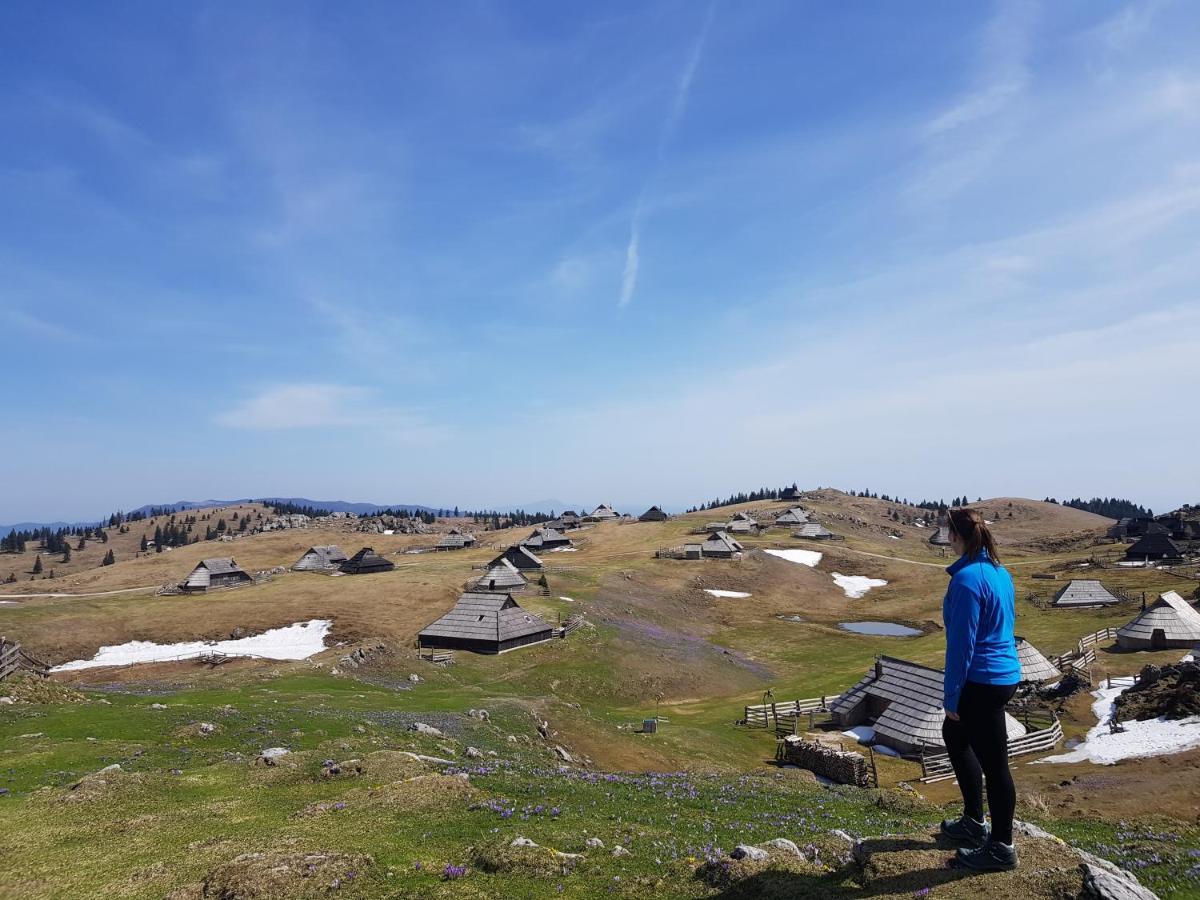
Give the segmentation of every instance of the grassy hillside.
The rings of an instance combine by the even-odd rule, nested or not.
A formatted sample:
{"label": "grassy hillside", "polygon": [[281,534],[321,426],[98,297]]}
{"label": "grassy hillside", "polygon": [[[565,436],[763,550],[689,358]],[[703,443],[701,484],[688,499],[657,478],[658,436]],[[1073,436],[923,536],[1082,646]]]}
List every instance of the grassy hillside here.
{"label": "grassy hillside", "polygon": [[[287,572],[257,585],[196,596],[156,596],[146,589],[112,596],[31,598],[0,608],[0,630],[54,663],[91,656],[99,646],[136,639],[166,642],[253,632],[312,618],[330,618],[337,646],[303,663],[234,662],[213,670],[185,662],[63,673],[54,680],[81,688],[86,702],[0,706],[0,747],[12,761],[5,810],[46,823],[39,839],[62,851],[94,839],[97,853],[141,815],[190,822],[137,837],[144,857],[124,859],[110,875],[121,896],[164,896],[164,886],[195,878],[246,848],[323,845],[376,856],[373,871],[453,863],[490,833],[465,802],[418,826],[385,819],[398,833],[389,851],[371,836],[380,808],[366,801],[360,817],[301,813],[308,804],[344,796],[319,777],[319,760],[414,745],[406,724],[433,716],[463,740],[448,745],[461,755],[468,740],[518,760],[521,772],[545,769],[555,743],[594,771],[720,773],[714,791],[739,790],[747,773],[767,776],[768,807],[737,803],[729,816],[741,828],[770,810],[835,804],[849,823],[867,814],[859,801],[833,800],[810,786],[776,785],[771,736],[732,725],[770,687],[778,699],[838,692],[857,680],[880,651],[938,666],[941,658],[940,608],[948,559],[926,543],[930,529],[896,523],[893,504],[823,490],[803,505],[846,540],[819,544],[799,541],[784,527],[743,539],[748,555],[735,562],[653,559],[655,548],[682,545],[696,526],[744,510],[773,515],[788,504],[748,504],[655,523],[607,523],[572,534],[578,552],[546,554],[551,597],[521,597],[522,604],[551,620],[581,611],[590,624],[569,638],[492,658],[462,654],[446,669],[418,661],[412,647],[417,630],[450,608],[465,581],[496,553],[494,548],[408,556],[403,550],[430,542],[423,536],[358,536],[339,529],[310,529],[259,534],[226,545],[248,570],[290,565],[309,544],[340,543],[349,553],[368,542],[397,562],[394,572],[353,578]],[[988,501],[1018,593],[1018,630],[1046,653],[1067,651],[1082,634],[1127,621],[1137,609],[1047,611],[1030,595],[1053,593],[1094,551],[1108,520],[1051,504],[1002,499]],[[1111,840],[1119,821],[1143,821],[1155,835],[1169,827],[1148,817],[1144,797],[1153,786],[1170,787],[1156,811],[1180,829],[1184,848],[1196,846],[1194,810],[1200,803],[1200,753],[1130,762],[1104,770],[1104,805],[1086,786],[1095,766],[1017,766],[1020,789],[1037,804],[1028,811],[1090,840]],[[589,810],[577,823],[605,835],[646,831],[657,813],[633,799],[623,807],[603,785],[504,770],[481,775],[479,802],[527,796]],[[57,825],[40,811],[38,788],[65,784],[114,761],[137,772],[136,789],[88,833]],[[201,544],[77,574],[74,589],[91,593],[178,581],[211,547]],[[1196,583],[1152,570],[1104,569],[1105,584],[1133,593],[1196,589]],[[296,751],[308,773],[283,782],[229,753],[250,756],[277,743]],[[566,883],[575,896],[597,896],[613,876],[651,878],[644,860]],[[920,638],[879,638],[846,633],[838,622],[892,620],[919,628]],[[1103,654],[1097,672],[1124,674],[1180,654]],[[137,875],[136,861],[151,867],[155,847],[209,848],[152,875]],[[540,896],[555,886],[522,877],[461,890],[513,890],[506,896]],[[852,600],[833,581],[832,573],[886,579],[888,584]],[[361,896],[435,895],[443,883],[421,877],[397,894],[382,880]],[[824,554],[815,569],[771,556],[766,548],[804,547]],[[1085,697],[1063,710],[1070,737],[1093,725]],[[913,763],[880,759],[881,781],[890,786],[914,777]],[[705,835],[702,803],[676,813],[680,834]],[[35,878],[70,896],[70,880],[55,870],[53,849]],[[548,826],[538,841],[570,851],[583,839]],[[339,661],[351,648],[380,646],[366,667],[350,669]],[[492,710],[494,731],[476,735],[466,709]],[[641,735],[630,726],[657,711],[667,719],[658,735]],[[674,896],[712,896],[689,879],[668,878]],[[955,790],[945,783],[920,789],[934,802],[949,802]],[[523,538],[528,528],[485,534],[497,546]],[[705,588],[747,592],[749,599],[715,598]],[[1182,863],[1169,862],[1157,884],[1178,878]],[[226,724],[225,705],[256,710]],[[203,720],[219,727],[203,738],[189,730]],[[553,740],[537,738],[534,721],[548,721]],[[927,809],[903,827],[934,820],[938,811]],[[142,691],[169,706],[151,712]],[[192,803],[211,810],[208,817],[185,813]],[[124,798],[124,779],[111,788]]]}

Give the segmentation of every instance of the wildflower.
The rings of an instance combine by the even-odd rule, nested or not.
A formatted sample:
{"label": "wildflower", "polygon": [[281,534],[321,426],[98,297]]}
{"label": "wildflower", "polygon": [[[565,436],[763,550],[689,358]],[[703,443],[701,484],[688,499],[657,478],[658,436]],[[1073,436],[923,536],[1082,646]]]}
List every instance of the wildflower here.
{"label": "wildflower", "polygon": [[926,897],[930,894],[931,890],[929,887],[925,887],[918,890],[914,893],[914,898],[922,898]]}
{"label": "wildflower", "polygon": [[458,866],[451,864],[447,864],[444,869],[443,876],[445,880],[455,880],[466,875],[467,871],[466,866]]}

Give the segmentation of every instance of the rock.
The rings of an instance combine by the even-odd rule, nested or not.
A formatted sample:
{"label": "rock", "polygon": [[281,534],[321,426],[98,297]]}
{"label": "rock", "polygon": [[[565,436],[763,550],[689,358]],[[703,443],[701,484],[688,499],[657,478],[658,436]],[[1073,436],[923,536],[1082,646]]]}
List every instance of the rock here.
{"label": "rock", "polygon": [[604,849],[604,842],[598,837],[590,837],[585,840],[585,846],[589,849]]}
{"label": "rock", "polygon": [[16,701],[13,697],[9,696],[0,697],[0,705],[14,705]]}
{"label": "rock", "polygon": [[423,680],[418,674],[413,673],[408,676],[408,681],[415,684],[421,683]]}
{"label": "rock", "polygon": [[457,754],[455,749],[445,744],[439,744],[437,747],[450,756],[455,756]]}
{"label": "rock", "polygon": [[1083,890],[1080,896],[1097,900],[1158,900],[1157,895],[1137,882],[1129,873],[1122,873],[1125,877],[1115,874],[1108,870],[1086,862],[1079,865],[1083,876]]}
{"label": "rock", "polygon": [[367,730],[365,726],[361,724],[356,724],[353,729],[356,733],[360,734],[364,734]]}
{"label": "rock", "polygon": [[563,762],[570,763],[574,762],[571,756],[561,745],[555,745],[554,750],[555,753]]}
{"label": "rock", "polygon": [[119,764],[111,764],[99,770],[99,773],[117,772],[122,770],[122,766]]}
{"label": "rock", "polygon": [[510,847],[516,847],[537,848],[538,846],[536,843],[529,839],[524,837],[517,837],[510,843]]}
{"label": "rock", "polygon": [[760,861],[765,860],[768,856],[767,851],[761,848],[742,844],[738,844],[730,854],[732,858],[737,860],[746,859],[754,861]]}
{"label": "rock", "polygon": [[1060,843],[1064,843],[1056,836],[1033,824],[1019,820],[1014,820],[1013,827],[1015,833],[1028,837],[1056,841]]}
{"label": "rock", "polygon": [[417,722],[411,726],[410,730],[422,734],[433,737],[445,737],[442,731],[425,723]]}
{"label": "rock", "polygon": [[237,639],[241,638],[245,636],[245,630],[241,626],[237,626],[231,631],[229,635],[231,639]]}
{"label": "rock", "polygon": [[490,722],[490,715],[486,709],[470,709],[467,714],[469,717],[477,719],[484,722]]}
{"label": "rock", "polygon": [[212,723],[202,722],[199,726],[199,735],[211,735],[215,730],[216,726]]}
{"label": "rock", "polygon": [[291,752],[286,748],[280,747],[272,747],[262,750],[260,756],[265,759],[273,759],[284,756]]}
{"label": "rock", "polygon": [[514,735],[507,735],[507,741],[514,744],[518,743],[518,738]]}
{"label": "rock", "polygon": [[548,722],[540,722],[537,726],[538,733],[545,739],[549,740],[549,729]]}
{"label": "rock", "polygon": [[480,759],[485,755],[479,750],[472,746],[468,746],[465,751],[465,755],[469,758],[474,759]]}
{"label": "rock", "polygon": [[765,846],[771,848],[798,856],[802,856],[800,849],[793,841],[785,838],[776,838],[766,842]]}
{"label": "rock", "polygon": [[630,856],[631,852],[619,844],[612,849],[612,856],[618,858],[622,858]]}
{"label": "rock", "polygon": [[167,705],[160,703],[156,702],[151,704],[150,705],[150,709],[160,710],[167,709]]}
{"label": "rock", "polygon": [[487,755],[491,757],[498,757],[499,755],[496,751],[492,750],[488,750],[490,751],[487,751]]}

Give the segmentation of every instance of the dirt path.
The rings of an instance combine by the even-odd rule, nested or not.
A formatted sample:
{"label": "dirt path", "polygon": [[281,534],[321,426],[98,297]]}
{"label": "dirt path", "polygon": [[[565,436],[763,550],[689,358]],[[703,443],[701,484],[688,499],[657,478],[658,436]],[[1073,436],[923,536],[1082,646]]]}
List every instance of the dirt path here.
{"label": "dirt path", "polygon": [[161,585],[149,585],[101,592],[81,593],[34,593],[12,594],[0,594],[0,599],[56,598],[82,598],[108,596],[125,593],[157,590]]}

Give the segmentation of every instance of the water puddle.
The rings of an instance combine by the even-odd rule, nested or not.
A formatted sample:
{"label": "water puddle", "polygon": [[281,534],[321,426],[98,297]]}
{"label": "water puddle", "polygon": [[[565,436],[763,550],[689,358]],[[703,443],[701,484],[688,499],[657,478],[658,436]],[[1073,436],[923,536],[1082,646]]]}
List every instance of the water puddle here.
{"label": "water puddle", "polygon": [[839,623],[838,627],[843,630],[858,634],[877,636],[906,637],[922,635],[922,631],[896,623],[877,621],[868,621],[866,622],[855,622]]}

